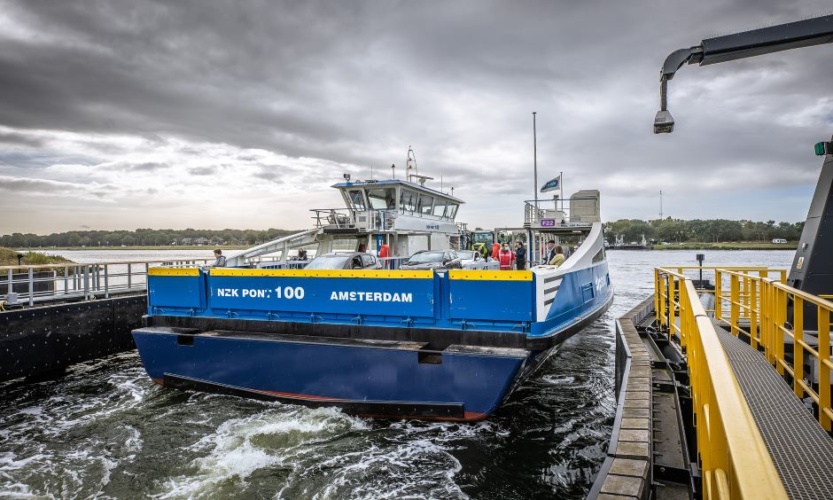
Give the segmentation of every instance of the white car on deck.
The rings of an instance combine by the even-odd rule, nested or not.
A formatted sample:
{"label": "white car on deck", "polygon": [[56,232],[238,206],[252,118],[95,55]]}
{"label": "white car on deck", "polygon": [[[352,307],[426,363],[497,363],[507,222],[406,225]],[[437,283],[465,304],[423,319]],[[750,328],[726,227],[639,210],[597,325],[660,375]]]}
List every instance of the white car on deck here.
{"label": "white car on deck", "polygon": [[471,250],[459,250],[457,253],[461,261],[463,269],[478,270],[486,269],[499,270],[499,262],[496,260],[489,257],[485,259],[481,256],[479,252]]}

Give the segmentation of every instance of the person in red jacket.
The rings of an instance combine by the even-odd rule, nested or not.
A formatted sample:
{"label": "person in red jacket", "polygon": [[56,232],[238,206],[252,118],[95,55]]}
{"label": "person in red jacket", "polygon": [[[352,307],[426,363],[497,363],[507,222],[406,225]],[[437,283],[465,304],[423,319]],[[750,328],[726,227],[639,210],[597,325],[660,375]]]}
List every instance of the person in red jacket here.
{"label": "person in red jacket", "polygon": [[508,243],[504,243],[503,247],[498,253],[498,258],[500,265],[500,270],[511,270],[514,262],[516,258],[514,253],[510,249]]}
{"label": "person in red jacket", "polygon": [[389,263],[387,259],[390,255],[389,256],[390,250],[388,244],[382,244],[378,256],[381,261],[385,269],[389,268]]}

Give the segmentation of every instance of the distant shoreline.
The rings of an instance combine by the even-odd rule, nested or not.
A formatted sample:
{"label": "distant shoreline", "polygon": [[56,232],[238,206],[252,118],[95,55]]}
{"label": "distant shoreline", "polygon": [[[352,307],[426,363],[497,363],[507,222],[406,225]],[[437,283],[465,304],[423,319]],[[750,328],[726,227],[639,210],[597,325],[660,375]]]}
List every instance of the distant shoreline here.
{"label": "distant shoreline", "polygon": [[183,245],[179,246],[90,246],[68,247],[41,247],[21,248],[20,251],[27,251],[43,253],[44,252],[51,252],[67,250],[70,251],[105,251],[152,250],[205,250],[210,253],[217,248],[224,250],[243,250],[251,247],[242,245],[234,246],[230,246],[218,245],[214,246],[198,245]]}
{"label": "distant shoreline", "polygon": [[689,243],[661,245],[654,245],[652,249],[661,251],[670,250],[796,250],[798,246],[797,242],[791,242],[786,244],[758,243]]}

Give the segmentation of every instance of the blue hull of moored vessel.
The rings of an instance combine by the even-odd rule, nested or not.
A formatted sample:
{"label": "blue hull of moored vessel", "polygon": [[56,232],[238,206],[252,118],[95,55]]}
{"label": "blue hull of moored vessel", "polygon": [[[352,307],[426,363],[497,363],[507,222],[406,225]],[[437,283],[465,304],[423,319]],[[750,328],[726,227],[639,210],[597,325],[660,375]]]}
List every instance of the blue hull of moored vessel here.
{"label": "blue hull of moored vessel", "polygon": [[500,404],[527,358],[523,351],[512,349],[500,356],[471,353],[428,353],[418,350],[416,345],[393,342],[364,343],[329,339],[325,341],[247,336],[192,336],[184,344],[182,335],[149,328],[134,335],[148,374],[158,383],[223,391],[270,399],[342,406],[358,413],[385,416],[477,420],[491,413]]}
{"label": "blue hull of moored vessel", "polygon": [[613,299],[605,260],[585,268],[568,271],[546,268],[524,271],[299,271],[228,269],[156,269],[149,272],[149,326],[134,331],[134,338],[148,374],[159,384],[319,405],[336,405],[358,414],[474,421],[491,415],[517,384],[534,370],[552,348],[602,314]]}

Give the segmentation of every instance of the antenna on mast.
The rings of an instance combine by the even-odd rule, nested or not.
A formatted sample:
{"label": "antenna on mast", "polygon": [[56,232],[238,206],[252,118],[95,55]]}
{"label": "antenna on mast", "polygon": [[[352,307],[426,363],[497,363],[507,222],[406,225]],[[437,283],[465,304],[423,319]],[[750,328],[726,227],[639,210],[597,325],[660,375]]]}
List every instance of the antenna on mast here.
{"label": "antenna on mast", "polygon": [[[410,145],[406,161],[406,177],[409,182],[413,182],[413,178],[416,178],[421,186],[424,186],[425,180],[433,180],[433,177],[418,175],[418,169],[415,154]],[[415,170],[417,173],[410,173],[411,170]]]}
{"label": "antenna on mast", "polygon": [[663,216],[662,193],[663,195],[661,188],[659,193],[660,195],[660,213],[659,211],[660,220],[662,220]]}
{"label": "antenna on mast", "polygon": [[[415,154],[410,145],[407,155],[406,162],[406,177],[410,182],[412,176],[418,176],[418,169]],[[417,173],[413,174],[412,175],[411,170],[413,170]]]}

